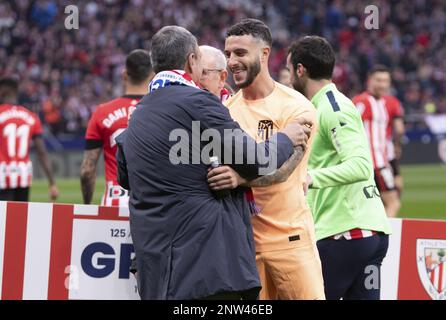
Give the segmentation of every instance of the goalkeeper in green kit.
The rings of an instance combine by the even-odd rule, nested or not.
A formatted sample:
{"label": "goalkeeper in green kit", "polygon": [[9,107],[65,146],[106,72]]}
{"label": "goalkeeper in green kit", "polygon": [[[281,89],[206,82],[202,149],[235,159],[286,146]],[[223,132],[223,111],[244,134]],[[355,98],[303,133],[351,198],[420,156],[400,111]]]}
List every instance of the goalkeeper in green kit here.
{"label": "goalkeeper in green kit", "polygon": [[[287,58],[287,66],[291,73],[291,80],[294,88],[305,95],[317,109],[319,127],[314,139],[312,151],[310,155],[307,181],[308,193],[308,201],[315,221],[317,244],[322,264],[326,299],[379,299],[380,295],[379,275],[381,264],[387,252],[390,227],[379,193],[374,181],[372,160],[360,114],[350,99],[343,95],[331,81],[335,60],[335,56],[332,47],[324,38],[316,36],[307,36],[293,43]],[[375,282],[366,279],[373,272],[378,274],[371,279],[379,279]]]}

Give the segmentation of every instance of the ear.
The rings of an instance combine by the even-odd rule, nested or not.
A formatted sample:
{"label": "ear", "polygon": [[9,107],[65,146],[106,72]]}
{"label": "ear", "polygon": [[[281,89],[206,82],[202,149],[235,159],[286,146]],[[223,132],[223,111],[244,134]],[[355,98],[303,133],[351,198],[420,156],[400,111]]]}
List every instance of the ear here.
{"label": "ear", "polygon": [[222,85],[223,87],[226,82],[228,76],[228,72],[225,68],[225,70],[222,70],[220,74],[220,82]]}
{"label": "ear", "polygon": [[264,62],[268,62],[269,54],[270,56],[271,48],[269,47],[263,47],[261,50],[261,61]]}
{"label": "ear", "polygon": [[220,73],[219,78],[218,87],[221,91],[224,87],[226,82],[226,80],[228,76],[228,71],[226,70],[222,70]]}
{"label": "ear", "polygon": [[298,77],[302,77],[306,72],[306,68],[300,63],[298,63],[297,66],[296,75],[297,73]]}
{"label": "ear", "polygon": [[125,68],[122,72],[121,76],[124,83],[126,83],[128,80],[129,79],[128,74],[126,69]]}
{"label": "ear", "polygon": [[186,60],[186,64],[184,70],[188,73],[190,74],[192,72],[194,64],[195,64],[195,55],[194,53],[190,53],[187,58]]}

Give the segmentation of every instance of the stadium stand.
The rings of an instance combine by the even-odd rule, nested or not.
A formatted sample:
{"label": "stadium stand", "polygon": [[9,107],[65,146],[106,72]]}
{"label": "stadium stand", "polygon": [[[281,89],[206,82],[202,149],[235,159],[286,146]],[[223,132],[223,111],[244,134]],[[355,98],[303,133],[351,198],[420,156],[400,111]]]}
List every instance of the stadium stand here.
{"label": "stadium stand", "polygon": [[20,80],[20,102],[39,114],[43,122],[54,135],[69,134],[82,135],[92,111],[96,105],[122,93],[119,79],[126,53],[136,48],[149,48],[148,38],[163,25],[178,24],[187,28],[196,35],[200,43],[223,48],[226,27],[248,16],[264,20],[273,30],[274,44],[270,67],[275,78],[283,67],[288,46],[293,39],[305,34],[318,34],[328,38],[337,52],[337,63],[334,79],[341,91],[353,96],[363,89],[367,70],[377,62],[391,67],[394,82],[394,94],[402,101],[408,115],[422,115],[428,113],[446,113],[446,62],[443,58],[446,54],[446,2],[435,0],[376,1],[380,11],[379,32],[366,30],[363,23],[365,18],[364,9],[368,4],[367,0],[356,1],[338,0],[334,1],[286,0],[239,1],[219,0],[214,1],[198,0],[123,1],[119,0],[83,1],[78,4],[80,21],[78,30],[66,30],[64,26],[65,13],[63,7],[72,3],[62,0],[13,1],[8,0],[0,2],[0,76],[17,76]]}

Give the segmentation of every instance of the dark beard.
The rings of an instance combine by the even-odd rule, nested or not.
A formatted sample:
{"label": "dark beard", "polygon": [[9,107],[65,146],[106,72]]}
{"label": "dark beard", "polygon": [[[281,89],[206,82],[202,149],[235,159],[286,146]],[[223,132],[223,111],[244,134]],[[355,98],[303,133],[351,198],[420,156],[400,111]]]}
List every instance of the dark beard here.
{"label": "dark beard", "polygon": [[251,85],[255,79],[258,74],[259,74],[261,69],[260,61],[259,59],[254,62],[247,67],[247,79],[243,82],[238,85],[238,87],[242,89],[247,87]]}
{"label": "dark beard", "polygon": [[292,85],[294,89],[304,95],[305,95],[305,84],[303,80],[296,77],[293,80]]}

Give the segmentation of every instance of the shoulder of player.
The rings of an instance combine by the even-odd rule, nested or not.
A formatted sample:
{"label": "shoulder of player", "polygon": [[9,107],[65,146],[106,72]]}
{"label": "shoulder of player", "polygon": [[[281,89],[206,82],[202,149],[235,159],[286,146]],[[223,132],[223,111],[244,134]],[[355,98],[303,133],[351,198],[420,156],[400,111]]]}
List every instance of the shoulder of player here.
{"label": "shoulder of player", "polygon": [[98,104],[94,110],[94,112],[92,113],[96,114],[107,111],[107,109],[109,109],[115,105],[117,99],[114,99],[112,100]]}
{"label": "shoulder of player", "polygon": [[14,109],[14,108],[19,110],[22,111],[23,111],[30,114],[36,114],[28,108],[22,105],[17,104],[15,105],[5,105],[7,106],[6,109]]}
{"label": "shoulder of player", "polygon": [[393,102],[399,102],[399,101],[395,96],[389,95],[385,95],[384,98],[385,100]]}
{"label": "shoulder of player", "polygon": [[398,107],[401,103],[396,97],[389,95],[385,96],[384,95],[384,99],[386,104],[387,105],[391,107]]}
{"label": "shoulder of player", "polygon": [[119,97],[114,99],[97,105],[92,114],[92,116],[99,117],[103,115],[105,115],[116,109],[123,107],[122,103],[124,99],[128,100],[128,98]]}
{"label": "shoulder of player", "polygon": [[11,105],[6,109],[10,109],[10,110],[14,108],[22,112],[24,112],[36,119],[39,120],[41,119],[39,117],[36,113],[32,111],[28,108],[24,106],[20,105]]}
{"label": "shoulder of player", "polygon": [[293,89],[281,84],[276,81],[276,94],[272,99],[280,98],[280,100],[283,104],[283,107],[287,109],[292,112],[294,111],[299,112],[307,112],[316,114],[316,110],[313,104],[304,95],[297,91]]}
{"label": "shoulder of player", "polygon": [[365,91],[358,94],[352,98],[352,102],[355,104],[362,103],[366,105],[370,104],[369,103],[369,97],[370,95],[366,92],[368,91]]}
{"label": "shoulder of player", "polygon": [[304,95],[297,91],[278,82],[275,82],[275,95],[280,95],[280,98],[286,101],[296,102],[296,99],[303,102],[304,104],[311,103]]}
{"label": "shoulder of player", "polygon": [[346,96],[341,92],[337,90],[331,90],[327,91],[318,106],[318,108],[322,117],[330,117],[337,118],[341,116],[345,116],[349,117],[360,118],[361,117],[353,101]]}
{"label": "shoulder of player", "polygon": [[109,101],[98,104],[95,110],[96,111],[107,111],[107,109],[113,108],[117,106],[117,103],[121,102],[123,99],[127,99],[125,98],[119,97],[114,99],[113,99]]}

